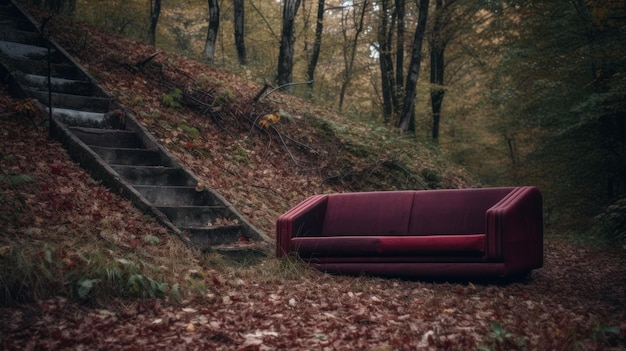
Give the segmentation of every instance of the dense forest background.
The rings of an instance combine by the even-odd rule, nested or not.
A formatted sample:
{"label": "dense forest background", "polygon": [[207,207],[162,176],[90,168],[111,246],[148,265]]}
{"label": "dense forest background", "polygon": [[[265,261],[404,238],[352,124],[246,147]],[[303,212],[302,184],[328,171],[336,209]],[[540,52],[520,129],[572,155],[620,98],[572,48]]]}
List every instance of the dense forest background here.
{"label": "dense forest background", "polygon": [[288,91],[316,103],[331,106],[353,119],[368,122],[373,128],[397,128],[401,133],[437,148],[470,171],[485,186],[536,184],[545,194],[546,222],[562,232],[595,233],[624,244],[626,233],[626,1],[600,0],[377,0],[179,0],[175,1],[145,0],[33,0],[50,9],[105,28],[119,34],[151,43],[159,50],[174,51],[259,82],[285,85]]}

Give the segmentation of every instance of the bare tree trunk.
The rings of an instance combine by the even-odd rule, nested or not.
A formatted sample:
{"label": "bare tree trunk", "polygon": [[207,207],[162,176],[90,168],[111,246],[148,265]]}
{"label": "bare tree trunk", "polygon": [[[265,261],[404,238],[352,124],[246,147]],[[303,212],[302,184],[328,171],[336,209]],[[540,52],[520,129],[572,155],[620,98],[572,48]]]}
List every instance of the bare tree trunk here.
{"label": "bare tree trunk", "polygon": [[156,42],[156,30],[161,8],[161,0],[150,0],[150,24],[148,36],[148,40],[150,45],[155,46]]}
{"label": "bare tree trunk", "polygon": [[[344,51],[344,78],[341,86],[338,109],[341,111],[346,92],[352,79],[352,74],[354,70],[354,64],[359,37],[363,30],[364,26],[364,19],[367,7],[368,7],[368,0],[363,0],[361,10],[357,17],[356,11],[352,10],[353,16],[355,34],[348,52]],[[347,37],[346,33],[347,29],[343,26],[346,25],[347,19],[342,18],[342,24],[344,36],[344,41],[347,42]],[[346,15],[347,18],[350,15]]]}
{"label": "bare tree trunk", "polygon": [[437,140],[439,135],[439,130],[441,110],[443,99],[445,92],[443,88],[444,62],[444,50],[445,44],[442,37],[442,22],[443,10],[442,6],[443,0],[436,0],[433,30],[430,42],[430,71],[432,119],[432,138]]}
{"label": "bare tree trunk", "polygon": [[285,85],[291,83],[292,81],[293,60],[295,39],[294,30],[295,19],[301,0],[284,0],[283,15],[283,21],[281,38],[281,42],[278,60],[277,76],[276,81],[279,86]]}
{"label": "bare tree trunk", "polygon": [[443,101],[445,94],[444,79],[445,65],[444,56],[446,47],[451,35],[449,30],[446,29],[445,17],[447,8],[455,1],[436,0],[434,20],[433,28],[430,39],[430,71],[432,120],[432,137],[435,141],[438,140],[440,128],[441,113]]}
{"label": "bare tree trunk", "polygon": [[235,43],[237,51],[239,64],[243,65],[247,65],[247,56],[245,42],[244,38],[245,36],[245,31],[244,0],[233,0],[234,14],[234,29]]}
{"label": "bare tree trunk", "polygon": [[314,42],[311,57],[308,65],[307,72],[307,79],[312,83],[308,85],[311,92],[313,88],[314,75],[316,67],[318,61],[321,48],[322,36],[324,24],[323,21],[324,14],[325,0],[318,0],[317,18],[315,34]]}
{"label": "bare tree trunk", "polygon": [[429,0],[420,0],[419,5],[418,24],[415,33],[413,44],[412,54],[406,81],[405,96],[402,112],[399,121],[399,127],[402,132],[415,131],[415,120],[416,87],[419,76],[422,56],[422,45],[428,16]]}
{"label": "bare tree trunk", "polygon": [[219,28],[219,5],[218,0],[208,0],[209,14],[209,24],[203,57],[207,61],[212,63],[214,60],[215,50],[215,46],[218,32]]}
{"label": "bare tree trunk", "polygon": [[385,121],[389,121],[390,118],[393,112],[393,63],[391,55],[390,31],[391,31],[389,23],[389,0],[383,0],[381,3],[382,7],[380,27],[378,32],[379,56],[379,61],[381,76],[381,87],[383,99],[383,112]]}
{"label": "bare tree trunk", "polygon": [[[442,105],[445,91],[442,85],[433,82],[432,74],[433,72],[431,70],[431,97],[432,119],[432,137],[434,140],[438,140],[439,134],[441,114]],[[441,59],[440,64],[443,64],[443,55],[433,58],[433,54],[431,52],[431,64],[436,61],[440,58]],[[436,63],[437,65],[440,63]]]}
{"label": "bare tree trunk", "polygon": [[[395,96],[396,103],[402,102],[404,86],[404,57],[405,25],[405,0],[395,0],[397,22],[396,55],[396,67]],[[399,109],[399,105],[395,107]]]}

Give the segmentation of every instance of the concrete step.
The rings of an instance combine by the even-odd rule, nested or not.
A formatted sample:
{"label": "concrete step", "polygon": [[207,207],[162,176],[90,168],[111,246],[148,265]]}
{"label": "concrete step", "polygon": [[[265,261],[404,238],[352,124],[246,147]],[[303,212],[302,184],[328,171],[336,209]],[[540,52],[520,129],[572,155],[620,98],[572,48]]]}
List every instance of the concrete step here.
{"label": "concrete step", "polygon": [[179,167],[146,166],[114,165],[110,165],[120,176],[125,182],[132,186],[139,185],[179,186],[191,186],[196,184],[195,180],[183,169]]}
{"label": "concrete step", "polygon": [[[21,59],[16,59],[5,57],[3,59],[4,65],[8,66],[12,72],[20,72],[24,74],[29,74],[43,76],[48,76],[48,65],[46,61],[37,61]],[[70,79],[68,80],[88,81],[87,76],[79,69],[75,66],[68,63],[52,63],[50,69],[51,77]]]}
{"label": "concrete step", "polygon": [[[92,83],[88,81],[77,80],[55,77],[51,77],[50,85],[52,92],[64,94],[83,96],[92,96],[94,92],[94,88]],[[33,90],[48,91],[48,76],[44,75],[24,74],[18,76],[22,84]]]}
{"label": "concrete step", "polygon": [[[37,60],[46,61],[48,57],[48,49],[44,46],[32,45],[0,40],[0,54],[4,55],[10,58],[17,59]],[[57,63],[66,62],[66,58],[58,51],[53,48],[50,53],[50,62]]]}
{"label": "concrete step", "polygon": [[105,127],[109,124],[108,121],[107,116],[103,113],[80,111],[71,109],[57,108],[53,108],[53,116],[62,120],[65,124],[73,126],[78,126],[91,127],[96,128]]}
{"label": "concrete step", "polygon": [[93,128],[71,127],[70,129],[75,136],[76,136],[88,146],[95,146],[117,148],[142,149],[148,149],[142,141],[137,132],[126,130],[102,129]]}
{"label": "concrete step", "polygon": [[[111,110],[111,99],[105,98],[57,93],[52,93],[52,104],[54,108],[72,109],[81,111],[105,113]],[[43,105],[49,106],[49,95],[47,91],[34,90],[29,92],[34,98],[40,101]]]}
{"label": "concrete step", "polygon": [[187,226],[194,227],[212,227],[228,225],[239,225],[231,210],[226,206],[157,206],[158,209],[168,217],[173,224],[179,227]]}
{"label": "concrete step", "polygon": [[82,111],[70,109],[58,108],[54,107],[53,110],[53,116],[65,124],[72,127],[88,128],[106,130],[121,128],[124,122],[118,115],[114,114],[101,113],[97,112]]}
{"label": "concrete step", "polygon": [[223,202],[214,194],[210,191],[206,190],[200,191],[196,190],[196,186],[139,186],[135,185],[134,188],[136,190],[150,202],[158,207],[173,206],[222,206]]}
{"label": "concrete step", "polygon": [[158,150],[127,148],[116,148],[96,146],[89,147],[94,151],[107,163],[113,165],[127,165],[150,166],[159,166],[172,167],[176,165]]}
{"label": "concrete step", "polygon": [[34,45],[44,47],[46,46],[46,42],[41,36],[39,32],[33,31],[22,30],[17,28],[13,28],[6,24],[6,19],[0,14],[0,40],[3,41],[20,43],[25,44]]}

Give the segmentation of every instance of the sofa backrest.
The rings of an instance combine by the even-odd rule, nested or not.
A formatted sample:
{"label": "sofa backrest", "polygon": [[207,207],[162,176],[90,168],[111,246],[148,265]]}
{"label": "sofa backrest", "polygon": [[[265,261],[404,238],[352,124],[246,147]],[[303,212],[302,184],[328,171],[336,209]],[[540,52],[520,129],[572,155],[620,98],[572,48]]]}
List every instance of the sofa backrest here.
{"label": "sofa backrest", "polygon": [[412,203],[414,195],[414,191],[387,191],[385,192],[373,192],[334,194],[329,195],[322,228],[322,236],[367,235],[406,235],[410,220]]}
{"label": "sofa backrest", "polygon": [[459,189],[415,191],[410,222],[408,231],[408,235],[466,234],[486,233],[485,215],[487,210],[510,192],[514,188],[476,188],[472,189]]}

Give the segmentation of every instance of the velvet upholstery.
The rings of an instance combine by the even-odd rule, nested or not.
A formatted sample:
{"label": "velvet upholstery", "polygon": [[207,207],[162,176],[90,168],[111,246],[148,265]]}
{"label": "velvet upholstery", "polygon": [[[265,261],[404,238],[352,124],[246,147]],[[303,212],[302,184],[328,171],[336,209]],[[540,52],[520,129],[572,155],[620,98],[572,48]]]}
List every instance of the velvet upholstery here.
{"label": "velvet upholstery", "polygon": [[357,274],[362,273],[406,277],[446,277],[453,276],[502,277],[526,273],[543,265],[543,229],[541,192],[535,187],[496,188],[350,193],[311,196],[277,219],[277,257],[294,252],[303,260],[322,270],[336,273]]}
{"label": "velvet upholstery", "polygon": [[328,196],[327,206],[322,227],[322,236],[366,235],[405,235],[409,224],[411,213],[405,209],[411,208],[415,192],[407,191],[390,192],[345,193]]}

